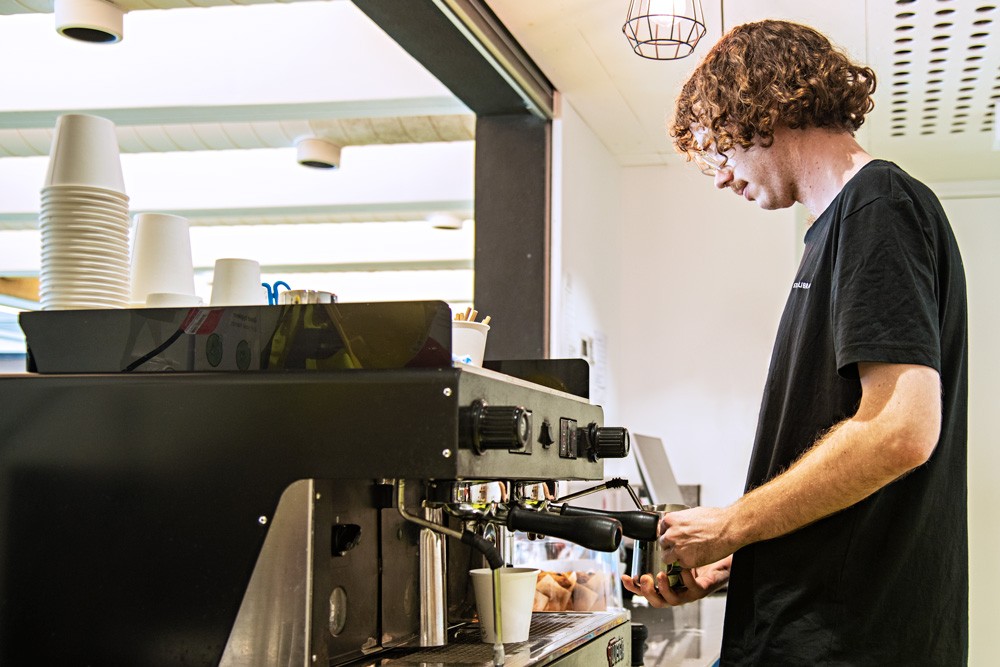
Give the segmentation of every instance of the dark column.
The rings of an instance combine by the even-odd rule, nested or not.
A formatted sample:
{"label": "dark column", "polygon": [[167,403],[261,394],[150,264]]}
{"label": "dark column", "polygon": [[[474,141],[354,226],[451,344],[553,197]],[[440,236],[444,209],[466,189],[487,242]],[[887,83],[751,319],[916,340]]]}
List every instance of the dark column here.
{"label": "dark column", "polygon": [[550,227],[549,222],[550,179],[550,124],[533,116],[517,115],[478,117],[476,130],[475,193],[476,240],[475,249],[475,306],[480,313],[492,317],[486,357],[490,359],[544,358],[548,356]]}
{"label": "dark column", "polygon": [[[549,223],[550,176],[550,123],[546,117],[552,107],[553,88],[482,0],[459,0],[451,4],[469,21],[464,32],[431,0],[352,0],[356,5],[477,115],[475,174],[475,211],[476,229],[474,305],[481,315],[493,317],[486,352],[487,359],[535,359],[548,357],[550,228]],[[501,57],[488,60],[483,56],[484,42]],[[472,32],[480,42],[478,47],[469,40]],[[510,81],[519,81],[524,85],[516,91]],[[532,104],[525,101],[534,95]]]}

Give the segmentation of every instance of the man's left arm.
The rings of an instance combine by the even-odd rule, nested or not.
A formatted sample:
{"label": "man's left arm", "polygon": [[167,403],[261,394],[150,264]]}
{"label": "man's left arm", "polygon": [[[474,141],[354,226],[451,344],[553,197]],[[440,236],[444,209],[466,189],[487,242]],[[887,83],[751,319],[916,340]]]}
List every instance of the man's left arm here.
{"label": "man's left arm", "polygon": [[927,461],[933,452],[939,438],[941,422],[941,394],[939,373],[928,366],[884,363],[858,363],[862,395],[857,413],[830,429],[786,471],[724,508],[698,508],[666,515],[659,539],[664,546],[670,546],[683,567],[694,567],[717,561],[748,544],[784,535],[855,504]]}

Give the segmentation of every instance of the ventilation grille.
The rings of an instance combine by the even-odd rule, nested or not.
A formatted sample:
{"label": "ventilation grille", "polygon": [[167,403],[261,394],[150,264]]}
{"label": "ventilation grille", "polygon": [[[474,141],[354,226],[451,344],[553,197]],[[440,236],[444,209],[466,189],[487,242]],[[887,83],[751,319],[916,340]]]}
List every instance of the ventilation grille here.
{"label": "ventilation grille", "polygon": [[881,103],[885,104],[886,85],[890,87],[890,137],[905,137],[992,132],[1000,91],[1000,12],[997,0],[895,0],[893,8],[891,77],[880,81]]}

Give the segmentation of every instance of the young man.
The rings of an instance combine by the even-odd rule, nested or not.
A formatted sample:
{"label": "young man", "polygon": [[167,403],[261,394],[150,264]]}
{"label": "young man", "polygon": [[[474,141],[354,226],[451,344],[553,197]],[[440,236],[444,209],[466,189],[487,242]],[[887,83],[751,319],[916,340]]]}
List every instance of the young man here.
{"label": "young man", "polygon": [[683,567],[683,587],[671,591],[664,575],[624,578],[625,586],[658,607],[694,601],[728,584],[722,665],[860,665],[962,665],[967,663],[967,599],[966,438],[967,382],[966,297],[963,264],[947,218],[933,192],[892,163],[872,158],[853,138],[873,104],[875,73],[853,63],[813,29],[787,22],[765,21],[736,27],[712,49],[681,90],[671,131],[677,149],[694,159],[723,188],[771,210],[802,203],[816,219],[806,233],[803,259],[794,277],[772,355],[744,496],[727,508],[700,507],[664,516],[658,540]]}

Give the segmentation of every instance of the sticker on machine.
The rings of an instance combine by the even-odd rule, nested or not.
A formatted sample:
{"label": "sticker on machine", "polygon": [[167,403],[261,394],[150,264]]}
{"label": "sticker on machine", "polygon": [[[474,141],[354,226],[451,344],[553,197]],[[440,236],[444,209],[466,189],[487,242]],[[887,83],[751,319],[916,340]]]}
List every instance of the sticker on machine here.
{"label": "sticker on machine", "polygon": [[223,309],[219,308],[191,308],[183,321],[181,328],[185,334],[204,335],[212,333],[217,327],[222,317]]}

